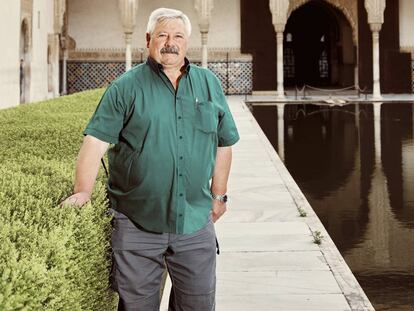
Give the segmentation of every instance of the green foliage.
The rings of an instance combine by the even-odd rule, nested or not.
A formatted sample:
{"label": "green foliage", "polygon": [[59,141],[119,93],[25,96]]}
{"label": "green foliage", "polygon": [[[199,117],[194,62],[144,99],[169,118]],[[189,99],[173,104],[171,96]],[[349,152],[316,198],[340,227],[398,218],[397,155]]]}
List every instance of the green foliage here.
{"label": "green foliage", "polygon": [[297,208],[299,213],[300,217],[305,217],[307,216],[307,212],[301,207],[299,207]]}
{"label": "green foliage", "polygon": [[314,240],[313,242],[318,245],[320,245],[321,244],[324,237],[321,233],[320,231],[315,231],[314,233],[313,231],[313,236]]}
{"label": "green foliage", "polygon": [[2,143],[0,150],[0,310],[113,310],[116,296],[109,288],[108,274],[110,269],[109,250],[110,218],[107,214],[107,202],[105,196],[105,184],[104,173],[100,173],[92,198],[92,202],[80,208],[66,206],[60,207],[59,203],[72,193],[75,161],[82,139],[82,132],[93,112],[102,94],[102,90],[94,90],[40,103],[26,105],[0,111],[0,139]]}

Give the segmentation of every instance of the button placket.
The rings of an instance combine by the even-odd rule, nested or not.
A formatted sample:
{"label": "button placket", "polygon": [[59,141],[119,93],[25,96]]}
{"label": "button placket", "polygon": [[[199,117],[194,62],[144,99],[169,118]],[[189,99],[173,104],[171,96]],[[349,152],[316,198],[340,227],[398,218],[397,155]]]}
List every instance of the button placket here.
{"label": "button placket", "polygon": [[[185,190],[182,175],[183,170],[184,172],[184,162],[185,164],[184,152],[185,148],[184,147],[184,126],[182,116],[183,113],[182,108],[182,97],[177,94],[176,99],[176,114],[177,138],[177,150],[178,154],[177,173],[178,177],[177,184],[177,192],[178,196],[176,209],[177,225],[178,232],[183,230],[184,220],[185,194]],[[185,81],[180,81],[181,84]]]}

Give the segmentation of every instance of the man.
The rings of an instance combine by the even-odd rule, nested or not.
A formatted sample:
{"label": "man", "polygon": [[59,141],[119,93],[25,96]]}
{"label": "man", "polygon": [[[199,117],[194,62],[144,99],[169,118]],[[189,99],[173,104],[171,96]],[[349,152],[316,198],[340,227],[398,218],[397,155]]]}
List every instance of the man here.
{"label": "man", "polygon": [[217,221],[226,210],[226,190],[231,161],[231,146],[238,141],[239,136],[218,80],[210,71],[191,65],[186,57],[188,39],[192,30],[189,18],[180,11],[162,8],[153,11],[149,19],[146,36],[149,57],[146,63],[137,66],[117,79],[108,87],[84,133],[86,135],[78,157],[74,194],[64,202],[81,205],[89,200],[97,174],[100,160],[110,144],[115,145],[108,150],[109,168],[108,192],[111,208],[114,214],[114,229],[111,242],[114,254],[114,285],[120,296],[119,310],[158,310],[161,278],[166,265],[172,281],[172,290],[170,296],[170,310],[215,310],[215,284],[216,240],[213,222]]}

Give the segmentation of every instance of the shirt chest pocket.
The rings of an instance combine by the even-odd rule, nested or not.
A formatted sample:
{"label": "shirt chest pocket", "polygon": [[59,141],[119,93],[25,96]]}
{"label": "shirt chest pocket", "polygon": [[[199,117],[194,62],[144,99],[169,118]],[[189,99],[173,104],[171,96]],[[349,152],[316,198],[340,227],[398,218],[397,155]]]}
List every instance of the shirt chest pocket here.
{"label": "shirt chest pocket", "polygon": [[217,133],[218,122],[218,118],[217,111],[215,107],[213,102],[209,101],[205,101],[201,102],[196,102],[194,107],[195,113],[193,123],[194,121],[194,127],[199,130],[205,133]]}

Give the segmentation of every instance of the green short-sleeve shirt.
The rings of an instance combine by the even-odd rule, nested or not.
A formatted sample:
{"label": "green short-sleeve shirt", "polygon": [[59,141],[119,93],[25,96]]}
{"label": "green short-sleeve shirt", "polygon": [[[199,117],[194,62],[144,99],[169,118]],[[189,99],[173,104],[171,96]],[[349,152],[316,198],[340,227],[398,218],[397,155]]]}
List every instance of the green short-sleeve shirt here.
{"label": "green short-sleeve shirt", "polygon": [[207,222],[212,205],[209,182],[212,177],[214,169],[217,147],[233,145],[240,139],[220,84],[215,75],[210,71],[191,64],[186,59],[185,72],[180,80],[177,90],[175,90],[159,64],[149,58],[146,63],[136,66],[114,81],[106,90],[84,133],[114,145],[108,150],[109,168],[108,191],[111,207],[125,214],[135,223],[145,229],[153,232],[190,233],[199,229]]}

